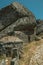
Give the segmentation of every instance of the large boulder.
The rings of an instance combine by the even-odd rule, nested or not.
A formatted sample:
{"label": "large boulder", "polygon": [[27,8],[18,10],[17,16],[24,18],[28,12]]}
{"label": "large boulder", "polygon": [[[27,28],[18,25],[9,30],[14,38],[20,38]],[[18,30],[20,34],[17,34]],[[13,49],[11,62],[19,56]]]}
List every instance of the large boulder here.
{"label": "large boulder", "polygon": [[9,33],[13,34],[14,31],[21,31],[25,30],[26,31],[27,30],[31,32],[31,30],[33,30],[34,29],[36,25],[36,21],[35,17],[31,11],[30,11],[20,4],[16,2],[0,10],[0,16],[1,14],[0,19],[0,36],[1,38],[4,34],[5,35]]}

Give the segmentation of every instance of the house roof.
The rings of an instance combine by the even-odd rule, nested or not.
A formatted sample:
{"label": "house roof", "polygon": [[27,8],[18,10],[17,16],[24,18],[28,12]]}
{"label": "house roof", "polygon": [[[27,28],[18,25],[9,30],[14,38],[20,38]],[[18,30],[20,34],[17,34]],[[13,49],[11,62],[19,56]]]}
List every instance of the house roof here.
{"label": "house roof", "polygon": [[0,42],[6,43],[11,42],[24,42],[22,40],[17,37],[13,36],[6,36],[2,38],[1,37]]}

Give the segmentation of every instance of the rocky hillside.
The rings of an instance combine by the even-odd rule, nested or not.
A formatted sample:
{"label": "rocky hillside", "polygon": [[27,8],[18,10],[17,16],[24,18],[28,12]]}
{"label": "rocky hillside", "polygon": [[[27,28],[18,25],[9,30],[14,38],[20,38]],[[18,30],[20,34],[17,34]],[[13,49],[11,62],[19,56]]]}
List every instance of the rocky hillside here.
{"label": "rocky hillside", "polygon": [[[10,43],[11,45],[11,49],[6,51],[9,52],[10,51],[11,53],[12,48],[12,44],[14,44],[13,47],[14,45],[13,49],[16,48],[17,48],[18,51],[18,47],[20,51],[19,54],[20,54],[19,65],[43,65],[43,38],[42,40],[43,36],[43,20],[36,20],[36,19],[33,13],[22,5],[19,3],[15,2],[10,5],[6,7],[1,9],[0,12],[0,44],[1,42],[3,46],[4,44],[2,43],[6,43],[5,46],[8,45],[7,47],[8,47]],[[41,37],[40,39],[35,39],[38,38]],[[20,43],[21,43],[21,45],[17,45]],[[15,44],[13,43],[16,42]],[[2,51],[2,48],[1,49]]]}

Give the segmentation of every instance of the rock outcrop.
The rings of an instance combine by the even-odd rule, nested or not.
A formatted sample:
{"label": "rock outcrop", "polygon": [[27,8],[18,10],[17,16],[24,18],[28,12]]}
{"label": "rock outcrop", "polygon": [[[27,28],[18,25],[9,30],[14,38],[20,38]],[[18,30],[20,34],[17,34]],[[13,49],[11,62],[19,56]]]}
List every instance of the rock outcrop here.
{"label": "rock outcrop", "polygon": [[[14,31],[28,31],[29,33],[31,32],[31,34],[34,34],[34,32],[33,32],[36,25],[36,20],[35,17],[32,12],[25,8],[24,6],[21,5],[22,5],[16,2],[4,8],[3,8],[0,10],[0,38],[4,36],[10,34],[10,35],[13,35],[14,34]],[[31,31],[29,32],[29,31]],[[32,31],[33,30],[33,31]]]}
{"label": "rock outcrop", "polygon": [[36,21],[37,25],[36,34],[39,35],[43,33],[43,20],[38,20]]}

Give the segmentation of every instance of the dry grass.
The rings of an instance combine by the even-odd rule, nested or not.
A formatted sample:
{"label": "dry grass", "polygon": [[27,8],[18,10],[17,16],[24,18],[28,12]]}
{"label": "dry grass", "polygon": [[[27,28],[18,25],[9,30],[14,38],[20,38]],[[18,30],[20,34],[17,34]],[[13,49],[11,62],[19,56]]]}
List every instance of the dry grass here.
{"label": "dry grass", "polygon": [[23,49],[24,53],[22,58],[20,60],[20,65],[29,65],[30,60],[32,56],[33,55],[35,50],[36,50],[37,46],[41,46],[39,45],[43,44],[43,39],[42,39],[38,41],[34,41],[30,43],[29,43],[23,47]]}

